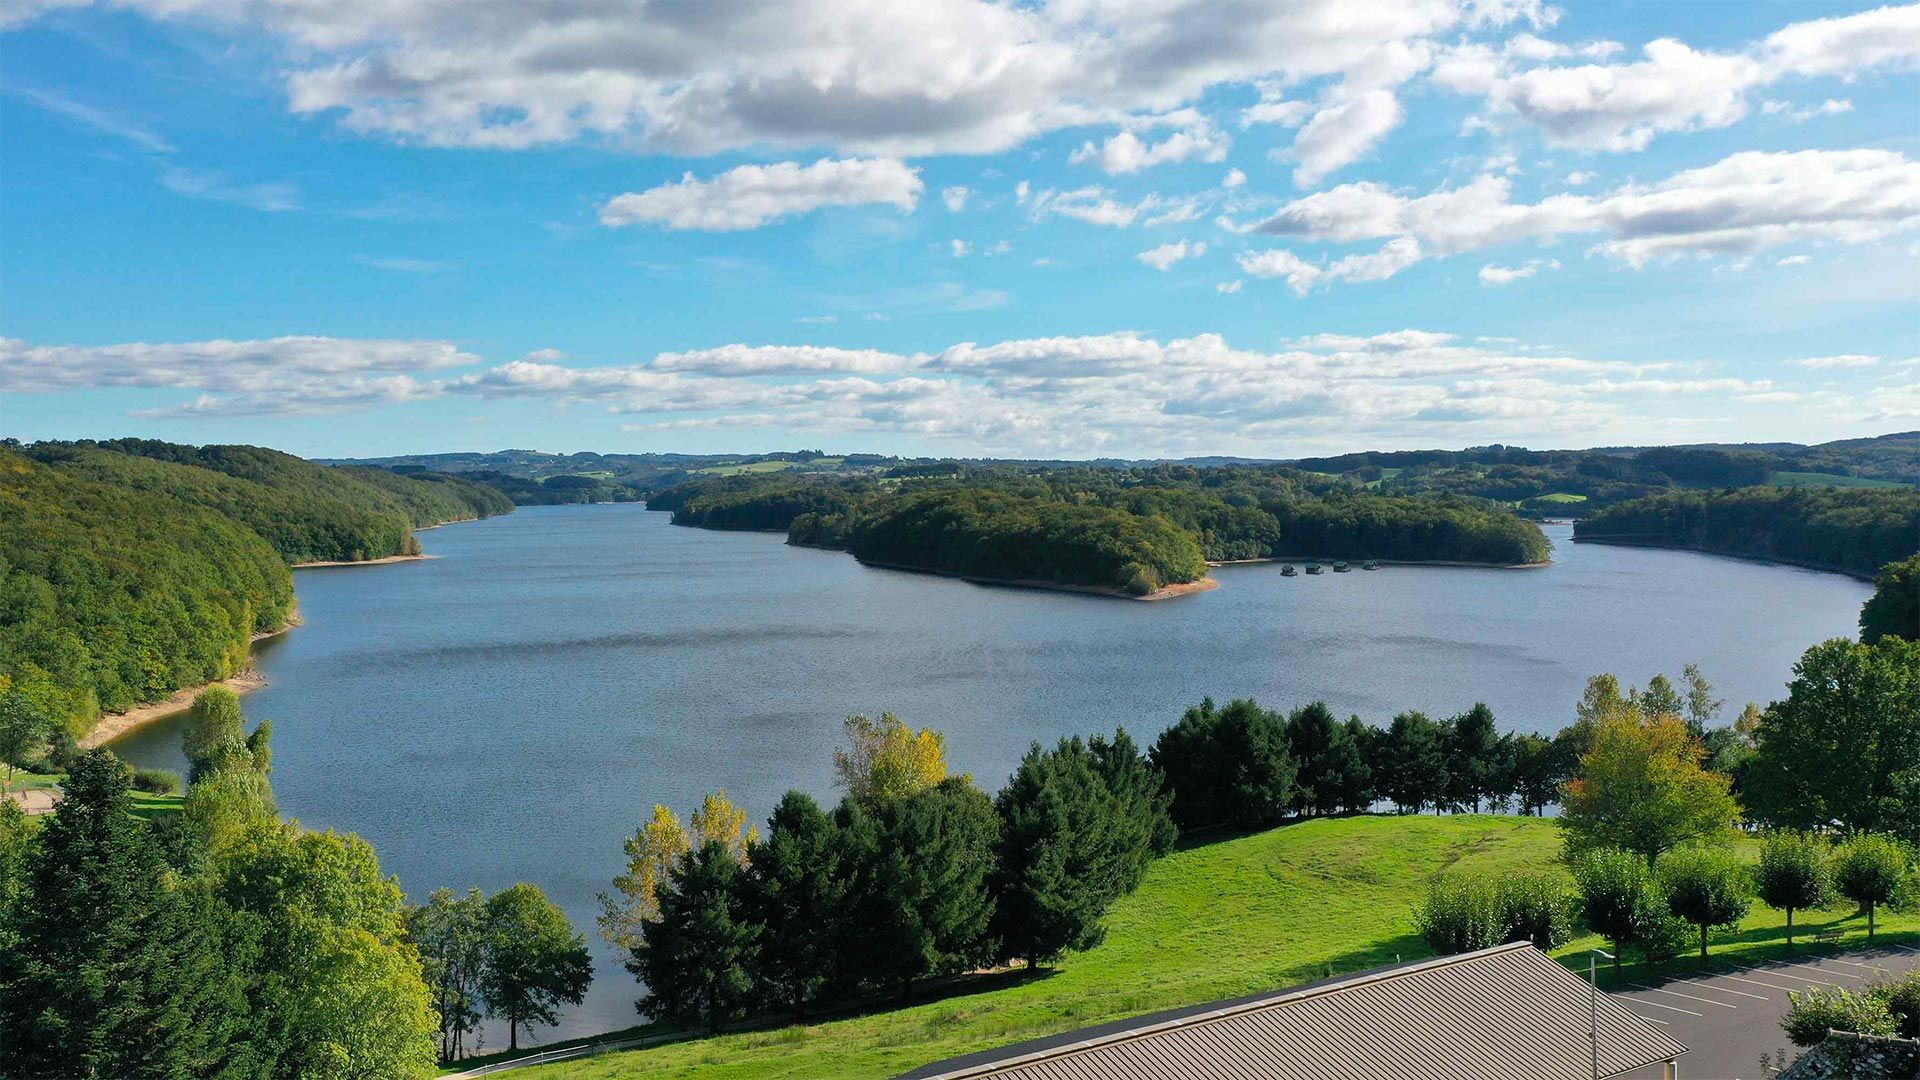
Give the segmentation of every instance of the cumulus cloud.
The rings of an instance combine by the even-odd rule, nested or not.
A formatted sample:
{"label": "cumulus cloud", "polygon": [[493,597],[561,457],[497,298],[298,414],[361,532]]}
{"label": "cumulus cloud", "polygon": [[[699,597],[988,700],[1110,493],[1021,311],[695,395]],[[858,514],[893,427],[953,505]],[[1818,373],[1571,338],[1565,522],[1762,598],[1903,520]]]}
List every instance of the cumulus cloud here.
{"label": "cumulus cloud", "polygon": [[1165,272],[1178,262],[1203,255],[1207,249],[1207,244],[1203,242],[1190,243],[1183,240],[1165,244],[1139,253],[1135,256],[1139,261],[1157,270]]}
{"label": "cumulus cloud", "polygon": [[1401,237],[1390,241],[1376,252],[1347,255],[1324,266],[1308,261],[1289,251],[1282,249],[1242,253],[1237,260],[1242,270],[1252,276],[1264,278],[1283,278],[1297,295],[1305,295],[1317,285],[1330,282],[1364,282],[1385,280],[1420,261],[1422,254],[1419,242],[1411,237]]}
{"label": "cumulus cloud", "polygon": [[952,213],[958,213],[962,211],[972,193],[968,187],[962,186],[950,186],[942,189],[941,194],[943,203],[948,211]]}
{"label": "cumulus cloud", "polygon": [[1244,186],[1247,182],[1246,174],[1238,168],[1231,168],[1221,181],[1221,188],[1226,189],[1235,189]]}
{"label": "cumulus cloud", "polygon": [[1549,240],[1568,235],[1599,235],[1593,251],[1637,268],[1657,259],[1683,255],[1749,255],[1762,250],[1810,240],[1856,244],[1920,226],[1920,165],[1893,150],[1743,152],[1651,185],[1628,185],[1601,196],[1560,194],[1530,204],[1512,202],[1507,178],[1484,175],[1461,187],[1412,198],[1370,181],[1344,185],[1293,201],[1255,228],[1255,232],[1335,243],[1396,237],[1419,240],[1423,253],[1442,256],[1529,238]]}
{"label": "cumulus cloud", "polygon": [[[1223,5],[1205,0],[1023,4],[946,0],[896,4],[809,0],[739,7],[612,0],[590,3],[485,5],[485,16],[443,0],[384,0],[380,3],[251,3],[238,0],[115,0],[152,18],[191,21],[224,34],[263,34],[280,46],[290,107],[299,114],[332,116],[347,130],[398,141],[444,146],[531,147],[587,138],[676,154],[825,147],[837,153],[904,156],[1001,151],[1047,131],[1161,113],[1198,100],[1209,88],[1270,78],[1284,83],[1334,76],[1371,88],[1398,76],[1437,39],[1523,21],[1538,26],[1552,21],[1542,4],[1452,0],[1309,0],[1281,5]],[[21,22],[46,0],[30,0],[28,11],[8,10],[6,18]]]}
{"label": "cumulus cloud", "polygon": [[1559,269],[1561,264],[1556,260],[1532,259],[1517,267],[1505,267],[1495,264],[1484,265],[1477,274],[1482,285],[1499,286],[1509,284],[1516,280],[1533,276],[1542,269]]}
{"label": "cumulus cloud", "polygon": [[31,344],[18,339],[0,339],[0,391],[12,394],[36,394],[78,389],[127,388],[192,390],[202,392],[193,402],[150,412],[144,415],[180,415],[196,413],[258,414],[319,411],[432,396],[434,388],[415,379],[414,375],[481,361],[447,341],[331,338],[316,336],[289,336],[263,340],[217,340],[177,343],[132,343],[96,346]]}
{"label": "cumulus cloud", "polygon": [[[167,386],[199,395],[143,415],[189,417],[312,411],[441,398],[541,401],[609,413],[637,432],[763,427],[794,431],[902,433],[952,441],[955,451],[1011,454],[1216,452],[1310,441],[1325,435],[1395,444],[1473,438],[1497,421],[1508,436],[1615,441],[1674,401],[1693,409],[1793,392],[1795,387],[1675,365],[1589,358],[1502,339],[1464,341],[1444,332],[1411,328],[1372,334],[1314,334],[1268,350],[1242,349],[1213,333],[1166,340],[1135,332],[955,343],[925,353],[747,342],[661,353],[639,363],[579,366],[551,349],[463,374],[443,369],[479,362],[447,342],[394,342],[307,338],[167,345],[35,346],[12,340],[0,345],[0,389],[34,394],[97,385]],[[1895,397],[1849,400],[1848,409],[1889,413],[1905,406]],[[1345,273],[1373,273],[1358,261]]]}
{"label": "cumulus cloud", "polygon": [[[1636,61],[1555,65],[1547,62],[1595,53],[1565,50],[1537,39],[1515,38],[1503,50],[1471,41],[1450,47],[1434,65],[1434,81],[1457,92],[1484,97],[1489,122],[1513,119],[1539,129],[1552,144],[1592,150],[1627,151],[1643,149],[1659,134],[1728,126],[1748,116],[1752,91],[1790,78],[1844,74],[1850,79],[1879,70],[1911,70],[1920,65],[1920,4],[1792,24],[1741,50],[1726,52],[1697,49],[1670,37],[1647,42]],[[1768,110],[1800,119],[1846,109],[1844,103],[1833,101],[1803,111],[1781,103]]]}
{"label": "cumulus cloud", "polygon": [[1069,156],[1070,163],[1092,163],[1109,175],[1131,174],[1157,165],[1192,160],[1214,163],[1224,161],[1231,142],[1226,136],[1203,127],[1192,130],[1178,131],[1157,142],[1147,142],[1128,130],[1121,131],[1097,146],[1088,141]]}
{"label": "cumulus cloud", "polygon": [[600,208],[600,223],[610,227],[647,223],[677,230],[733,231],[756,228],[777,220],[830,206],[889,205],[911,213],[924,187],[917,170],[893,159],[822,159],[804,167],[794,162],[739,166],[704,181],[687,172],[679,182],[615,197]]}
{"label": "cumulus cloud", "polygon": [[1299,163],[1292,174],[1296,184],[1305,187],[1359,159],[1403,121],[1404,113],[1393,92],[1385,89],[1375,89],[1329,105],[1315,113],[1301,129],[1288,155]]}

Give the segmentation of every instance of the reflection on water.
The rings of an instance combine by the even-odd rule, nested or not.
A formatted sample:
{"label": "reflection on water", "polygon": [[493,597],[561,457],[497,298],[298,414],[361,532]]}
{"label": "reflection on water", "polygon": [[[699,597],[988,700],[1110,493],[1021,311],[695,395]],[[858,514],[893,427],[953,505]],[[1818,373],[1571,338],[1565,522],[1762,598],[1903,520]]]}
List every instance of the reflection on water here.
{"label": "reflection on water", "polygon": [[[1214,591],[1152,604],[973,584],[863,566],[844,554],[786,547],[779,536],[684,530],[634,506],[535,508],[426,535],[432,561],[301,572],[296,579],[306,625],[261,647],[257,661],[272,685],[246,699],[248,716],[274,719],[274,784],[282,809],[307,825],[360,832],[416,899],[438,886],[500,888],[522,879],[541,885],[591,937],[600,969],[594,991],[561,1032],[598,1031],[634,1022],[632,980],[591,932],[595,896],[619,869],[621,842],[658,801],[689,811],[705,791],[722,786],[762,820],[789,786],[831,799],[830,749],[847,712],[888,710],[947,732],[951,764],[996,789],[1030,742],[1127,725],[1144,743],[1200,697],[1254,696],[1279,707],[1319,699],[1380,724],[1405,708],[1446,716],[1484,699],[1508,730],[1553,730],[1567,722],[1586,675],[1608,669],[1633,682],[1698,661],[1732,706],[1772,697],[1807,644],[1851,631],[1868,586],[1842,577],[1677,552],[1575,545],[1555,526],[1555,565],[1524,571],[1389,567],[1378,572],[1286,578],[1272,565],[1222,567]],[[181,768],[177,726],[163,722],[115,747],[137,763]]]}

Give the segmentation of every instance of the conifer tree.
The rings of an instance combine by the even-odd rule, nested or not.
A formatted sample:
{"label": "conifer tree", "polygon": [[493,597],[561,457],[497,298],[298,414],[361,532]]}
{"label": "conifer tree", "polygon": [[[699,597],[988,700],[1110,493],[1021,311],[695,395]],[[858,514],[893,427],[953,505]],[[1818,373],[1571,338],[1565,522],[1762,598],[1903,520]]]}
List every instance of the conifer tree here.
{"label": "conifer tree", "polygon": [[657,890],[658,917],[641,923],[640,942],[626,965],[648,987],[639,1009],[658,1019],[701,1024],[716,1032],[722,1023],[743,1014],[751,1003],[758,928],[745,916],[740,862],[719,841],[710,841],[679,862]]}
{"label": "conifer tree", "polygon": [[789,790],[769,819],[766,839],[749,847],[747,887],[751,920],[762,926],[755,971],[761,994],[767,1003],[801,1012],[832,982],[837,962],[836,946],[845,915],[843,908],[848,886],[844,841],[836,824],[807,793]]}

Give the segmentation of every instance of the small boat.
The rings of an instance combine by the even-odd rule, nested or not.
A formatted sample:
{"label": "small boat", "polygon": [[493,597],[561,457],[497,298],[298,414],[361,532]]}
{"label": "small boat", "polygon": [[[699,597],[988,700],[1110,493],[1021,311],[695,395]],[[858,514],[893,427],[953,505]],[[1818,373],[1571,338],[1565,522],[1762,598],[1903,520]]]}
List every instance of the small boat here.
{"label": "small boat", "polygon": [[1292,577],[1297,575],[1296,568],[1291,564],[1284,564],[1281,571],[1282,576]]}
{"label": "small boat", "polygon": [[1332,568],[1335,573],[1345,573],[1350,571],[1351,567],[1344,561],[1335,561]]}
{"label": "small boat", "polygon": [[1310,563],[1306,564],[1305,571],[1308,575],[1318,575],[1322,573],[1322,569],[1319,563]]}
{"label": "small boat", "polygon": [[1365,561],[1362,569],[1369,571],[1375,571],[1380,569],[1378,561],[1370,559]]}

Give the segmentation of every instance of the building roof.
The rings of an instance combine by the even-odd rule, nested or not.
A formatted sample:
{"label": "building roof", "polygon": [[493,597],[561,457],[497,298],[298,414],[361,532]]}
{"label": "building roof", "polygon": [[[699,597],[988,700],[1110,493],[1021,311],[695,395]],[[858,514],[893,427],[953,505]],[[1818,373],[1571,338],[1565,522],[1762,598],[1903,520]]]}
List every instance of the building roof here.
{"label": "building roof", "polygon": [[[1589,1028],[1589,988],[1584,980],[1524,941],[1481,951],[1424,961],[1229,1002],[1151,1016],[946,1062],[909,1074],[922,1080],[1300,1080],[1433,1080],[1438,1077],[1509,1076],[1541,1080],[1591,1080],[1593,1068]],[[1684,1055],[1688,1048],[1604,993],[1598,996],[1596,1013],[1601,1077],[1611,1076]]]}

